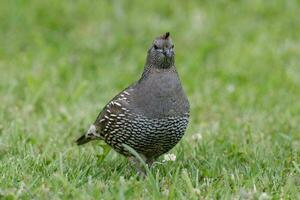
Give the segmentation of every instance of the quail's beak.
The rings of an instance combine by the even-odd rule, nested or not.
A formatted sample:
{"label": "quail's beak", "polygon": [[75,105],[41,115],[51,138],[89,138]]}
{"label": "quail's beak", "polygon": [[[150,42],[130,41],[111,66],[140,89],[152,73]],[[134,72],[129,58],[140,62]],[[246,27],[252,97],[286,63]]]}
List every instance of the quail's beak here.
{"label": "quail's beak", "polygon": [[167,57],[172,57],[173,54],[171,50],[169,49],[164,49],[163,54]]}

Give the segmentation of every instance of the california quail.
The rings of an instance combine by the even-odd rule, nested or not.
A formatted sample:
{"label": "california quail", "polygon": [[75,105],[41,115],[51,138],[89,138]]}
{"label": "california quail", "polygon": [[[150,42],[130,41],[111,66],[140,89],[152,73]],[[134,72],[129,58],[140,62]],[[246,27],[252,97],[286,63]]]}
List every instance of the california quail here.
{"label": "california quail", "polygon": [[84,135],[77,140],[77,144],[81,145],[95,139],[99,139],[103,140],[118,152],[130,158],[134,157],[124,146],[128,145],[143,157],[146,163],[150,164],[161,155],[167,152],[175,146],[183,136],[188,124],[189,116],[189,102],[183,90],[174,62],[175,53],[174,48],[169,32],[156,38],[148,51],[147,58],[143,73],[140,79],[121,92],[108,103],[100,113],[95,121]]}

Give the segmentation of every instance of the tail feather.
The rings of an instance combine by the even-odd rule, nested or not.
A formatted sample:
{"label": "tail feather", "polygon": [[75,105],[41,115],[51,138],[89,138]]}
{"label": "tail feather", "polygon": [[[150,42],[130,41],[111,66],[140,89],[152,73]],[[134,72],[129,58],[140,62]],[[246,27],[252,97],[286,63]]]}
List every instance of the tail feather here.
{"label": "tail feather", "polygon": [[97,127],[93,124],[92,124],[87,131],[86,134],[82,135],[81,137],[76,140],[77,145],[81,145],[86,143],[92,140],[98,139],[102,139],[97,133]]}
{"label": "tail feather", "polygon": [[82,145],[92,140],[93,139],[85,136],[87,135],[84,135],[82,136],[76,140],[77,145]]}

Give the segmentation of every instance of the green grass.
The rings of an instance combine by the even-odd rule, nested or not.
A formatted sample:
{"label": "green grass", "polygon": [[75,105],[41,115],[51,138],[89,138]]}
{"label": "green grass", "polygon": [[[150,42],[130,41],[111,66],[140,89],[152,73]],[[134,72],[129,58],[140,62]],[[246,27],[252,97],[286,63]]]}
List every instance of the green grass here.
{"label": "green grass", "polygon": [[[300,11],[300,2],[296,0],[264,1],[260,0],[246,1],[143,1],[63,1],[59,0],[39,1],[12,0],[0,2],[0,199],[182,199],[300,199]],[[185,138],[170,152],[177,156],[176,162],[163,162],[161,157],[145,180],[138,180],[134,170],[125,158],[108,149],[103,143],[95,142],[79,147],[73,143],[96,117],[101,108],[119,91],[139,78],[143,68],[146,52],[155,36],[170,30],[176,49],[176,65],[191,103],[191,119]],[[199,133],[203,138],[194,139]]]}

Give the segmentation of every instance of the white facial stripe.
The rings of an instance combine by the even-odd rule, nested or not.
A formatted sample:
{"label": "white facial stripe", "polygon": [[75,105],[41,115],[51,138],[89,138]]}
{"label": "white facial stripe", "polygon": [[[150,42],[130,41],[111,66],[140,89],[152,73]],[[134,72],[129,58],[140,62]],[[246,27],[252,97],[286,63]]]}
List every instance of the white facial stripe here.
{"label": "white facial stripe", "polygon": [[95,125],[92,124],[89,128],[87,132],[89,134],[95,134],[96,133],[96,129]]}

